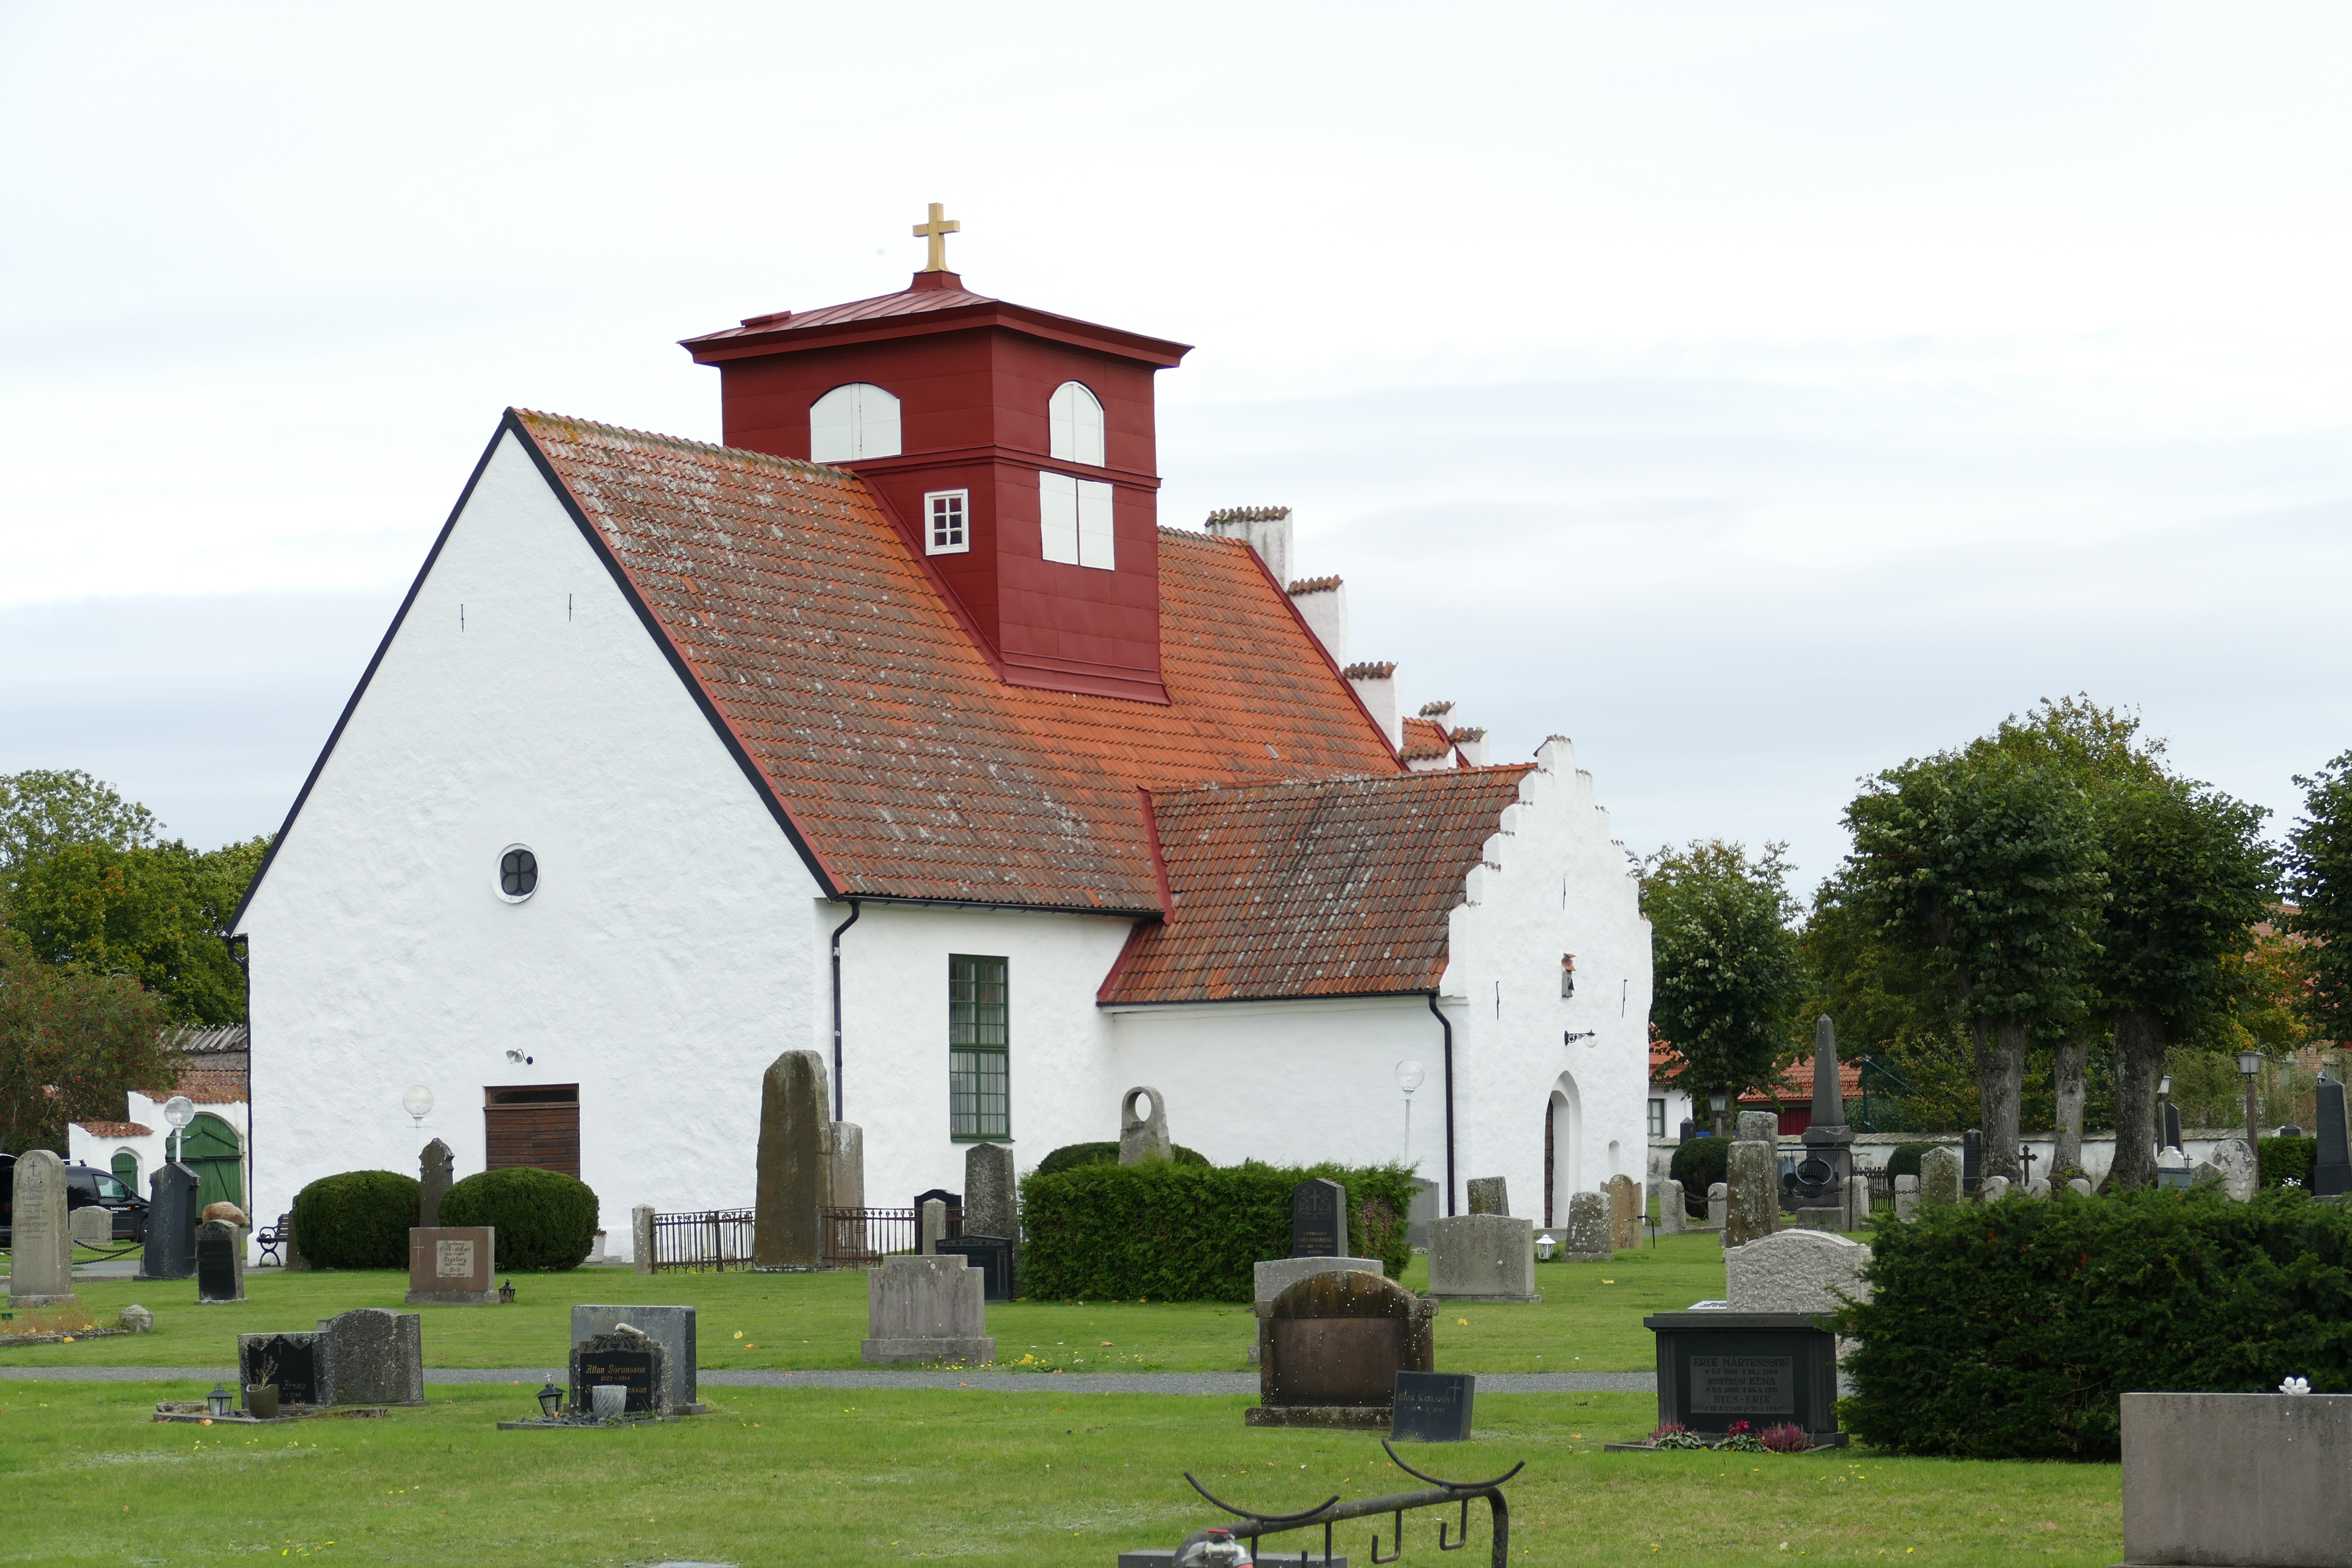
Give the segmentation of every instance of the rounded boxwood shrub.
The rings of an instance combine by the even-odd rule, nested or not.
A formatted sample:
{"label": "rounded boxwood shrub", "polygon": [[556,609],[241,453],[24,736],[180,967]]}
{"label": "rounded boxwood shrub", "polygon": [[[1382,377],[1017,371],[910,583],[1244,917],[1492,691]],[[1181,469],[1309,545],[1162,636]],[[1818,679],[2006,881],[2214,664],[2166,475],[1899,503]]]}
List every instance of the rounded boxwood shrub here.
{"label": "rounded boxwood shrub", "polygon": [[378,1170],[352,1172],[319,1178],[296,1195],[293,1209],[297,1247],[306,1262],[318,1268],[407,1268],[409,1258],[409,1231],[419,1219],[421,1191],[415,1177]]}
{"label": "rounded boxwood shrub", "polygon": [[[1056,1174],[1089,1164],[1118,1164],[1120,1146],[1117,1141],[1077,1143],[1058,1148],[1047,1155],[1034,1174]],[[1178,1164],[1206,1166],[1210,1163],[1205,1157],[1186,1146],[1173,1145],[1172,1159]]]}
{"label": "rounded boxwood shrub", "polygon": [[1731,1140],[1708,1136],[1684,1140],[1677,1147],[1670,1163],[1669,1175],[1683,1184],[1686,1215],[1704,1219],[1707,1213],[1707,1190],[1712,1184],[1727,1181],[1727,1161]]}
{"label": "rounded boxwood shrub", "polygon": [[453,1184],[442,1199],[438,1218],[444,1226],[495,1226],[497,1269],[560,1270],[577,1268],[593,1247],[599,1215],[598,1199],[586,1184],[569,1174],[530,1167],[506,1167],[479,1173]]}

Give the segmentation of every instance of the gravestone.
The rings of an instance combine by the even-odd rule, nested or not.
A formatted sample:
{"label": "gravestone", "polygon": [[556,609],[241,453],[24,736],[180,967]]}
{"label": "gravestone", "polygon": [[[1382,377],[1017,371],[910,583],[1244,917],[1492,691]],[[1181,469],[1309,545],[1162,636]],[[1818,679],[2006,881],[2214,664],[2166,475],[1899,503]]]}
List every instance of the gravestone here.
{"label": "gravestone", "polygon": [[1670,1177],[1661,1183],[1659,1203],[1660,1228],[1663,1233],[1670,1235],[1683,1234],[1689,1227],[1684,1184]]}
{"label": "gravestone", "polygon": [[438,1226],[441,1201],[452,1184],[454,1175],[454,1152],[442,1140],[436,1138],[425,1146],[420,1154],[420,1195],[418,1226],[428,1228]]}
{"label": "gravestone", "polygon": [[[1260,1403],[1245,1413],[1245,1424],[1255,1426],[1304,1426],[1381,1431],[1393,1425],[1397,1375],[1402,1372],[1433,1372],[1433,1320],[1437,1303],[1419,1298],[1390,1279],[1360,1271],[1321,1273],[1293,1284],[1272,1301],[1255,1304],[1259,1332]],[[1507,1222],[1507,1216],[1464,1215],[1433,1224]]]}
{"label": "gravestone", "polygon": [[1728,1186],[1724,1182],[1709,1184],[1707,1194],[1707,1228],[1719,1232],[1727,1227],[1728,1221]]}
{"label": "gravestone", "polygon": [[2312,1191],[2316,1195],[2326,1196],[2352,1192],[2352,1128],[2347,1128],[2345,1086],[2330,1079],[2323,1079],[2317,1086],[2317,1112]]}
{"label": "gravestone", "polygon": [[1843,1298],[1868,1301],[1873,1291],[1861,1274],[1872,1260],[1871,1247],[1838,1235],[1811,1229],[1792,1229],[1758,1239],[1725,1252],[1727,1304],[1731,1311],[1831,1313],[1844,1304]]}
{"label": "gravestone", "polygon": [[861,1344],[860,1358],[866,1364],[936,1363],[984,1363],[994,1360],[996,1343],[986,1332],[982,1273],[959,1256],[893,1257],[868,1274],[869,1335]]}
{"label": "gravestone", "polygon": [[278,1221],[278,1232],[282,1239],[283,1268],[288,1271],[309,1271],[312,1266],[301,1254],[292,1212],[281,1213]]}
{"label": "gravestone", "polygon": [[2162,1143],[2166,1148],[2181,1149],[2183,1145],[2180,1118],[2178,1106],[2167,1100],[2163,1107]]}
{"label": "gravestone", "polygon": [[2069,1191],[2081,1196],[2087,1197],[2095,1195],[2094,1184],[2085,1177],[2074,1177],[2066,1184]]}
{"label": "gravestone", "polygon": [[63,1163],[52,1151],[36,1149],[20,1155],[14,1166],[12,1194],[12,1241],[8,1302],[11,1309],[71,1304],[79,1300],[71,1289],[71,1238],[68,1225],[68,1196]]}
{"label": "gravestone", "polygon": [[1895,1215],[1898,1220],[1908,1221],[1915,1217],[1919,1202],[1920,1178],[1917,1174],[1907,1174],[1895,1175],[1893,1179]]}
{"label": "gravestone", "polygon": [[113,1242],[114,1220],[113,1212],[100,1205],[90,1204],[69,1210],[67,1227],[72,1246],[95,1249],[110,1248]]}
{"label": "gravestone", "polygon": [[1325,1178],[1311,1178],[1293,1189],[1290,1256],[1297,1258],[1335,1258],[1348,1256],[1347,1194],[1342,1184]]}
{"label": "gravestone", "polygon": [[499,1300],[493,1277],[495,1263],[495,1226],[453,1227],[413,1227],[409,1233],[409,1279],[404,1305],[496,1305]]}
{"label": "gravestone", "polygon": [[2325,1394],[2128,1392],[2120,1394],[2122,1558],[2132,1564],[2293,1565],[2296,1568],[2352,1568],[2352,1489],[2344,1484],[2352,1468],[2352,1395]]}
{"label": "gravestone", "polygon": [[420,1316],[378,1308],[354,1309],[319,1322],[319,1330],[325,1342],[319,1372],[321,1403],[341,1405],[424,1405]]}
{"label": "gravestone", "polygon": [[169,1279],[191,1278],[194,1271],[194,1247],[199,1178],[189,1167],[175,1162],[162,1165],[150,1176],[151,1201],[140,1279]]}
{"label": "gravestone", "polygon": [[1611,1218],[1612,1247],[1619,1250],[1633,1249],[1642,1247],[1643,1237],[1643,1205],[1641,1185],[1622,1173],[1612,1176],[1607,1185]]}
{"label": "gravestone", "polygon": [[1773,1111],[1747,1110],[1739,1112],[1737,1121],[1737,1141],[1763,1142],[1777,1147],[1779,1136],[1779,1116]]}
{"label": "gravestone", "polygon": [[919,1240],[918,1252],[921,1257],[937,1255],[939,1243],[947,1234],[946,1205],[943,1201],[935,1198],[923,1201],[919,1207],[918,1215]]}
{"label": "gravestone", "polygon": [[277,1385],[281,1405],[320,1405],[320,1363],[325,1340],[320,1332],[297,1332],[271,1334],[241,1334],[237,1336],[240,1385]]}
{"label": "gravestone", "polygon": [[572,1406],[576,1413],[593,1408],[592,1390],[600,1385],[618,1385],[625,1389],[623,1414],[655,1415],[663,1415],[666,1394],[671,1385],[666,1346],[661,1342],[627,1321],[576,1342],[571,1350],[569,1380]]}
{"label": "gravestone", "polygon": [[814,1050],[783,1052],[767,1069],[762,1079],[761,1128],[757,1158],[753,1264],[761,1268],[814,1268],[823,1262],[823,1210],[830,1205],[828,1134],[831,1120],[827,1075],[823,1058]]}
{"label": "gravestone", "polygon": [[2010,1194],[2011,1184],[2007,1176],[1994,1175],[1983,1178],[1979,1184],[1979,1200],[1986,1203],[1997,1202]]}
{"label": "gravestone", "polygon": [[656,1258],[656,1209],[651,1205],[637,1205],[632,1208],[632,1229],[633,1271],[641,1274],[654,1273]]}
{"label": "gravestone", "polygon": [[1922,1204],[1957,1203],[1961,1198],[1964,1178],[1964,1161],[1960,1152],[1946,1145],[1930,1149],[1922,1156],[1919,1197]]}
{"label": "gravestone", "polygon": [[2191,1187],[2224,1184],[2225,1174],[2220,1166],[2209,1161],[2200,1161],[2189,1168],[2188,1184]]}
{"label": "gravestone", "polygon": [[1509,1208],[1506,1178],[1500,1177],[1472,1178],[1466,1185],[1470,1214],[1508,1215]]}
{"label": "gravestone", "polygon": [[1016,1287],[1013,1244],[1005,1237],[968,1235],[938,1240],[933,1255],[962,1257],[982,1274],[984,1301],[1007,1302],[1016,1299]]}
{"label": "gravestone", "polygon": [[244,1288],[245,1251],[241,1228],[226,1221],[212,1220],[199,1226],[196,1243],[197,1304],[241,1303],[247,1300]]}
{"label": "gravestone", "polygon": [[1656,1333],[1656,1378],[1659,1424],[1676,1423],[1699,1435],[1723,1435],[1736,1420],[1757,1432],[1783,1422],[1804,1429],[1814,1445],[1845,1443],[1836,1429],[1837,1366],[1835,1340],[1811,1313],[1748,1312],[1716,1308],[1654,1314],[1643,1321]]}
{"label": "gravestone", "polygon": [[1130,1089],[1122,1099],[1119,1164],[1129,1165],[1171,1159],[1172,1148],[1163,1094],[1155,1088],[1140,1087]]}
{"label": "gravestone", "polygon": [[2244,1139],[2222,1139],[2215,1144],[2211,1158],[2212,1163],[2221,1170],[2228,1195],[2235,1201],[2245,1202],[2252,1199],[2259,1186],[2259,1173],[2255,1156]]}
{"label": "gravestone", "polygon": [[1430,1442],[1465,1442],[1471,1439],[1475,1379],[1473,1373],[1399,1371],[1395,1375],[1391,1439]]}
{"label": "gravestone", "polygon": [[1261,1260],[1254,1263],[1254,1301],[1270,1301],[1300,1279],[1320,1273],[1354,1269],[1385,1277],[1386,1264],[1382,1259],[1345,1257],[1307,1257]]}
{"label": "gravestone", "polygon": [[2036,1177],[2027,1183],[2023,1194],[2030,1198],[2042,1198],[2045,1199],[2051,1195],[2052,1189],[2051,1183],[2045,1178]]}
{"label": "gravestone", "polygon": [[1570,1262],[1609,1262],[1614,1258],[1614,1242],[1607,1198],[1598,1192],[1579,1192],[1570,1194],[1568,1208],[1568,1225],[1560,1237],[1559,1260]]}
{"label": "gravestone", "polygon": [[668,1414],[703,1414],[709,1408],[698,1401],[698,1372],[697,1310],[693,1306],[637,1304],[574,1305],[571,1310],[570,1332],[574,1348],[625,1325],[658,1342],[664,1352],[661,1408]]}
{"label": "gravestone", "polygon": [[1438,1300],[1538,1303],[1542,1298],[1534,1289],[1534,1227],[1532,1220],[1488,1214],[1454,1216],[1433,1221],[1429,1260],[1429,1296]]}
{"label": "gravestone", "polygon": [[1979,1129],[1964,1130],[1961,1148],[1962,1168],[1962,1195],[1973,1195],[1980,1190],[1983,1174],[1983,1134]]}
{"label": "gravestone", "polygon": [[822,1152],[825,1160],[827,1206],[836,1208],[864,1208],[865,1203],[862,1125],[829,1121],[824,1126]]}
{"label": "gravestone", "polygon": [[1722,1244],[1727,1249],[1774,1232],[1779,1226],[1779,1191],[1776,1144],[1745,1139],[1733,1142],[1727,1162],[1728,1214]]}
{"label": "gravestone", "polygon": [[1415,1178],[1407,1217],[1407,1246],[1424,1250],[1428,1245],[1427,1224],[1437,1215],[1441,1191],[1438,1183],[1423,1178]]}
{"label": "gravestone", "polygon": [[968,1146],[965,1157],[966,1167],[961,1230],[964,1235],[1003,1238],[1009,1242],[1019,1239],[1014,1152],[1005,1146],[984,1142]]}

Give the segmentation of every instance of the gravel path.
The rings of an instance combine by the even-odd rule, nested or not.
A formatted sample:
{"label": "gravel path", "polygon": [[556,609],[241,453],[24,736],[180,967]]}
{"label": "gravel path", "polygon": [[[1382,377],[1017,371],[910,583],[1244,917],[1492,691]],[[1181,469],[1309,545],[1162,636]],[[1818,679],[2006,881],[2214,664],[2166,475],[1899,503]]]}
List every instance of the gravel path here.
{"label": "gravel path", "polygon": [[[1067,1394],[1253,1394],[1259,1390],[1255,1373],[1028,1373],[825,1370],[818,1371],[712,1370],[698,1373],[699,1384],[719,1387],[798,1387],[833,1389],[966,1389],[982,1393]],[[1655,1392],[1654,1373],[1479,1374],[1479,1389],[1490,1393]],[[236,1375],[235,1368],[114,1367],[0,1367],[0,1379],[124,1382],[225,1381]],[[512,1369],[426,1369],[424,1380],[429,1384],[538,1384],[560,1366]]]}

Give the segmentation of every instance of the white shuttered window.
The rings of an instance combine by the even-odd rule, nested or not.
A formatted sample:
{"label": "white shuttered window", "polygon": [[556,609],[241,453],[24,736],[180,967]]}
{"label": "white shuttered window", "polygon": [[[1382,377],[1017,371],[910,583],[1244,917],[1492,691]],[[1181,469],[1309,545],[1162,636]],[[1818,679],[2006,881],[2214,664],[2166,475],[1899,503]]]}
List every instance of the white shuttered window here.
{"label": "white shuttered window", "polygon": [[1043,557],[1047,561],[1106,570],[1115,570],[1114,487],[1107,482],[1077,479],[1070,476],[1041,470],[1039,477]]}
{"label": "white shuttered window", "polygon": [[1052,395],[1049,405],[1049,452],[1054,458],[1101,467],[1104,463],[1104,414],[1100,403],[1085,384],[1074,381],[1062,384]]}
{"label": "white shuttered window", "polygon": [[859,383],[835,387],[820,397],[810,408],[810,460],[827,463],[898,455],[901,451],[900,399],[877,385]]}

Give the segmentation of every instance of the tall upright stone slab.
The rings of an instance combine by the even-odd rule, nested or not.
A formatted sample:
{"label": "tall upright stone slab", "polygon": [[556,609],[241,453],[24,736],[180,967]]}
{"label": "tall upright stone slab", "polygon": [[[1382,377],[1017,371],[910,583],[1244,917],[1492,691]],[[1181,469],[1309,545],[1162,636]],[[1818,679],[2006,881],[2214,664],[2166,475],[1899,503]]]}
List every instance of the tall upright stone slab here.
{"label": "tall upright stone slab", "polygon": [[1707,1191],[1707,1228],[1718,1232],[1727,1228],[1728,1222],[1729,1202],[1727,1184],[1721,1182],[1709,1184]]}
{"label": "tall upright stone slab", "polygon": [[821,1264],[824,1252],[823,1210],[830,1205],[828,1142],[832,1121],[827,1073],[822,1057],[814,1050],[783,1052],[767,1069],[763,1079],[752,1260],[756,1267],[814,1268]]}
{"label": "tall upright stone slab", "polygon": [[1801,1138],[1806,1153],[1799,1167],[1801,1221],[1817,1229],[1853,1230],[1867,1214],[1866,1184],[1856,1181],[1852,1154],[1854,1133],[1846,1121],[1833,1022],[1826,1014],[1817,1018],[1811,1121]]}
{"label": "tall upright stone slab", "polygon": [[2231,1199],[2241,1202],[2251,1201],[2259,1186],[2259,1173],[2255,1155],[2243,1139],[2231,1138],[2216,1142],[2210,1162],[2221,1171],[2226,1192]]}
{"label": "tall upright stone slab", "polygon": [[199,1226],[196,1243],[197,1300],[200,1305],[245,1302],[245,1250],[242,1228],[224,1220],[210,1220]]}
{"label": "tall upright stone slab", "polygon": [[1163,1094],[1154,1087],[1141,1086],[1130,1089],[1122,1098],[1119,1164],[1129,1165],[1172,1159],[1172,1146]]}
{"label": "tall upright stone slab", "polygon": [[420,1194],[418,1226],[427,1228],[438,1226],[440,1204],[454,1181],[454,1152],[441,1140],[436,1137],[420,1153]]}
{"label": "tall upright stone slab", "polygon": [[1722,1245],[1727,1249],[1773,1233],[1778,1228],[1779,1197],[1777,1149],[1775,1143],[1747,1140],[1735,1141],[1728,1153],[1727,1175],[1728,1207]]}
{"label": "tall upright stone slab", "polygon": [[1470,1214],[1507,1215],[1510,1213],[1506,1177],[1472,1178],[1466,1184]]}
{"label": "tall upright stone slab", "polygon": [[1347,1194],[1343,1184],[1323,1178],[1312,1178],[1297,1185],[1293,1194],[1290,1257],[1298,1258],[1334,1258],[1349,1256]]}
{"label": "tall upright stone slab", "polygon": [[2184,1149],[2180,1118],[2178,1105],[2168,1100],[2163,1106],[2162,1142],[2164,1147],[2178,1150]]}
{"label": "tall upright stone slab", "polygon": [[1560,1243],[1559,1259],[1568,1262],[1610,1262],[1615,1258],[1612,1229],[1607,1198],[1598,1192],[1580,1192],[1571,1194],[1568,1206],[1568,1224]]}
{"label": "tall upright stone slab", "polygon": [[2316,1143],[2312,1189],[2316,1195],[2335,1195],[2352,1191],[2352,1128],[2347,1128],[2345,1085],[2324,1077],[2317,1087]]}
{"label": "tall upright stone slab", "polygon": [[1642,1245],[1644,1215],[1641,1185],[1621,1173],[1612,1176],[1606,1185],[1610,1206],[1612,1247],[1618,1250],[1639,1248]]}
{"label": "tall upright stone slab", "polygon": [[1961,1150],[1961,1189],[1963,1196],[1972,1196],[1979,1194],[1984,1175],[1984,1155],[1983,1134],[1980,1130],[1972,1128],[1963,1131]]}
{"label": "tall upright stone slab", "polygon": [[926,1199],[919,1205],[918,1211],[918,1256],[932,1256],[937,1254],[939,1243],[945,1237],[947,1229],[946,1205],[942,1199]]}
{"label": "tall upright stone slab", "polygon": [[151,1197],[147,1233],[142,1266],[136,1278],[142,1279],[172,1279],[192,1278],[195,1269],[194,1243],[199,1207],[197,1198],[200,1181],[195,1172],[183,1163],[167,1162],[150,1176]]}
{"label": "tall upright stone slab", "polygon": [[1688,1228],[1689,1219],[1684,1185],[1680,1181],[1669,1177],[1661,1183],[1659,1199],[1660,1228],[1665,1235],[1682,1235]]}
{"label": "tall upright stone slab", "polygon": [[1962,1152],[1948,1145],[1929,1149],[1922,1157],[1918,1200],[1924,1204],[1948,1204],[1960,1201],[1963,1192],[1965,1164]]}
{"label": "tall upright stone slab", "polygon": [[1749,1110],[1738,1112],[1736,1141],[1763,1142],[1777,1147],[1780,1124],[1779,1116],[1773,1111]]}
{"label": "tall upright stone slab", "polygon": [[989,1237],[1015,1240],[1018,1237],[1014,1152],[1005,1146],[985,1142],[968,1145],[961,1230],[966,1236]]}
{"label": "tall upright stone slab", "polygon": [[71,1240],[68,1220],[68,1202],[62,1160],[50,1150],[31,1150],[17,1158],[13,1173],[13,1236],[8,1302],[11,1308],[72,1304],[78,1300],[71,1289]]}

